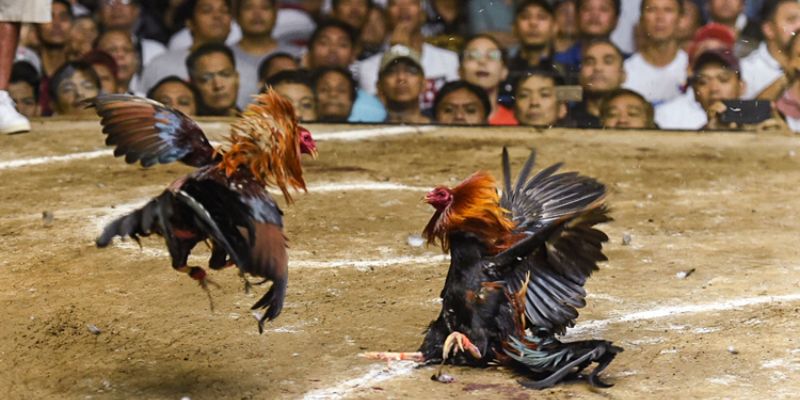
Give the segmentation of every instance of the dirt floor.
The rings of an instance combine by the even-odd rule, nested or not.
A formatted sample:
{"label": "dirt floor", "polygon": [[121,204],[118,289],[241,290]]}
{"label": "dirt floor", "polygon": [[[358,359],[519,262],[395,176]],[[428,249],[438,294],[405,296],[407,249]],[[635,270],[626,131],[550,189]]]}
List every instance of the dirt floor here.
{"label": "dirt floor", "polygon": [[[160,239],[147,238],[142,249],[127,241],[105,250],[92,245],[104,222],[144,202],[189,169],[179,165],[159,166],[145,171],[104,154],[99,126],[95,121],[47,121],[30,134],[0,138],[0,305],[4,314],[0,328],[0,385],[5,399],[207,399],[438,398],[579,399],[796,398],[800,392],[800,200],[800,138],[779,135],[577,131],[514,129],[442,129],[354,140],[325,134],[369,127],[309,126],[319,139],[320,159],[305,162],[310,193],[297,195],[295,205],[285,208],[290,247],[290,285],[283,314],[260,336],[249,309],[256,295],[245,295],[233,269],[211,273],[221,288],[212,290],[215,311],[195,282],[172,270]],[[589,303],[566,340],[595,337],[611,340],[626,348],[603,375],[616,386],[601,391],[576,382],[540,392],[522,389],[511,372],[500,369],[447,368],[457,381],[447,385],[431,381],[432,368],[417,369],[408,363],[377,363],[356,357],[361,351],[416,350],[426,324],[435,317],[448,262],[436,248],[410,246],[407,238],[420,232],[433,211],[420,201],[427,189],[439,184],[454,184],[480,168],[499,174],[501,146],[508,145],[516,169],[534,146],[540,151],[538,167],[564,160],[567,168],[598,178],[609,186],[614,222],[603,227],[612,239],[605,249],[610,261],[588,282]],[[224,131],[225,123],[205,122],[213,137]],[[202,266],[205,249],[193,260]],[[692,270],[681,280],[676,274]]]}

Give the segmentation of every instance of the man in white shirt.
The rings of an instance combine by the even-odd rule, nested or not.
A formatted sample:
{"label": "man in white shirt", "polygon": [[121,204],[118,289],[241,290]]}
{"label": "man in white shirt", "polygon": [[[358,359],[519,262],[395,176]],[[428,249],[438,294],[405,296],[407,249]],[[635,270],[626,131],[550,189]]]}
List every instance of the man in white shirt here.
{"label": "man in white shirt", "polygon": [[676,30],[679,19],[683,11],[683,3],[679,0],[643,0],[641,8],[640,25],[647,39],[645,45],[639,51],[626,60],[624,65],[627,78],[623,87],[634,90],[642,95],[655,106],[680,95],[682,86],[686,79],[686,72],[688,64],[688,55],[678,46]]}
{"label": "man in white shirt", "polygon": [[[459,62],[458,55],[454,52],[425,43],[421,30],[426,17],[420,0],[389,0],[387,7],[389,30],[392,34],[390,41],[391,45],[401,44],[421,54],[421,65],[425,73],[426,87],[421,99],[422,109],[431,107],[437,91],[446,81],[459,79]],[[377,94],[376,86],[383,53],[379,53],[358,63],[359,85],[370,94]]]}
{"label": "man in white shirt", "polygon": [[782,65],[786,63],[786,58],[784,51],[790,39],[800,27],[800,3],[796,0],[767,0],[762,10],[762,23],[761,28],[764,40],[756,50],[741,61],[742,77],[747,84],[747,88],[744,99],[754,99],[764,90],[783,75]]}

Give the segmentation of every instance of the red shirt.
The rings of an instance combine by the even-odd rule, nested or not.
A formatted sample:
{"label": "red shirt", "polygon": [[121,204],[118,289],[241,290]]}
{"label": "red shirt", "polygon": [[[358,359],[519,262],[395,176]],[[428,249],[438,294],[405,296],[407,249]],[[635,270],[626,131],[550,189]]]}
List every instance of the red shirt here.
{"label": "red shirt", "polygon": [[495,112],[489,116],[489,125],[517,125],[519,124],[514,115],[514,111],[502,105],[498,104],[498,106]]}

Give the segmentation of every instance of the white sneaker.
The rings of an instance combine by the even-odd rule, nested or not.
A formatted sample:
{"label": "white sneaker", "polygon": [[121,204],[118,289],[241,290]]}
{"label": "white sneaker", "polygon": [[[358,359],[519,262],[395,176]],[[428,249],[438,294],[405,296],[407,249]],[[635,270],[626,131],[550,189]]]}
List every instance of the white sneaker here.
{"label": "white sneaker", "polygon": [[27,118],[18,112],[15,107],[14,103],[7,91],[0,90],[0,134],[10,134],[27,132],[31,130],[30,124]]}

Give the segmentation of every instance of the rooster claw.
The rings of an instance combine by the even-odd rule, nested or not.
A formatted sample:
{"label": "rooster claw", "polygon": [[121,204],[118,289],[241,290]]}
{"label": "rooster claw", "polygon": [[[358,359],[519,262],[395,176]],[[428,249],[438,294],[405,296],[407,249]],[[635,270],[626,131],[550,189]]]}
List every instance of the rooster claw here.
{"label": "rooster claw", "polygon": [[464,352],[465,350],[476,359],[481,359],[482,355],[479,349],[471,342],[467,336],[459,332],[452,332],[446,339],[443,346],[442,361],[446,361],[452,351],[454,355],[460,352]]}

